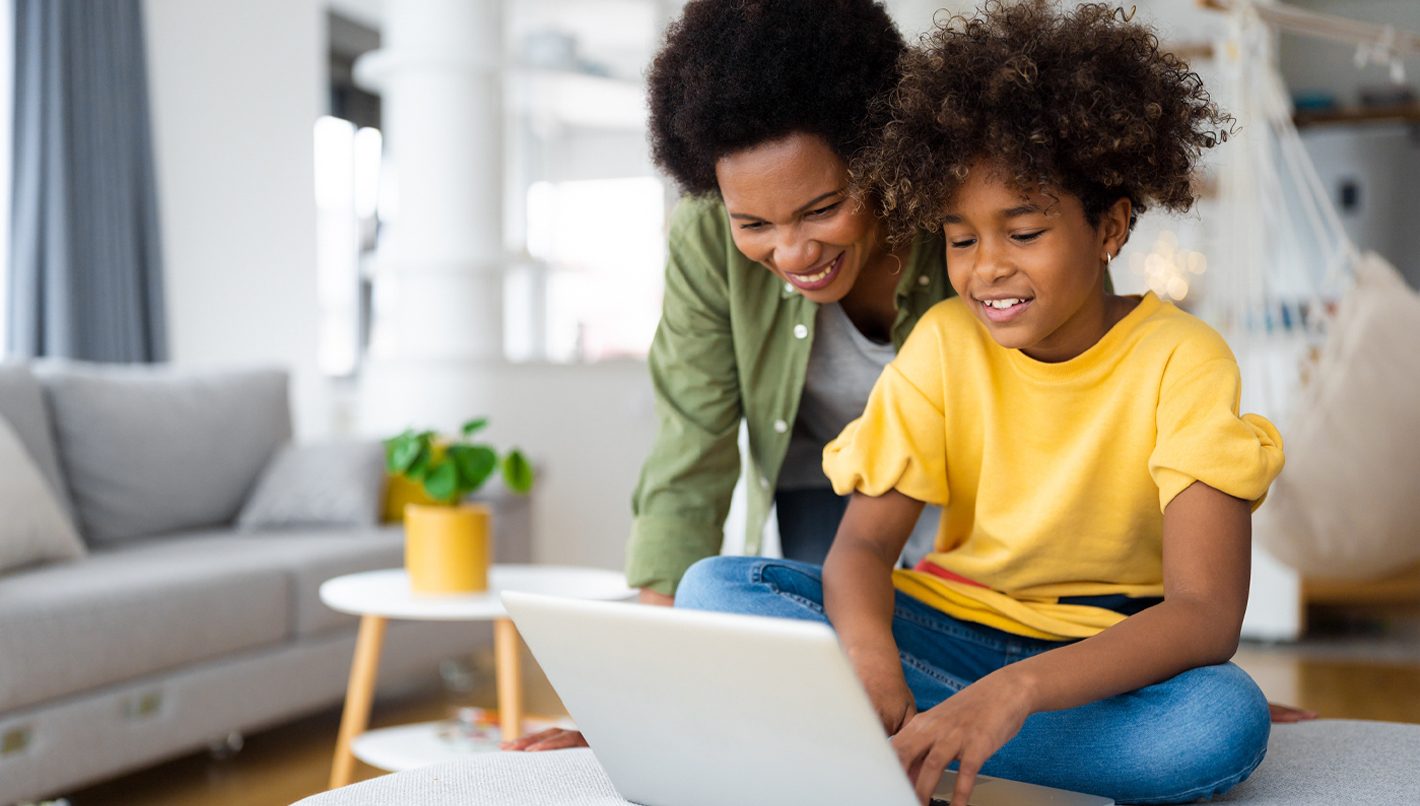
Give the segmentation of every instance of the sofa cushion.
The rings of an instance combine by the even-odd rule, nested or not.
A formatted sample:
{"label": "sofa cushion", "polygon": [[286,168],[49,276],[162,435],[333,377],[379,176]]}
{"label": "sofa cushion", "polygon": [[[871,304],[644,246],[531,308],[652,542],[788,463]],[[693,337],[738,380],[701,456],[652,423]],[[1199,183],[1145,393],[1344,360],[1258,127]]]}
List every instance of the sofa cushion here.
{"label": "sofa cushion", "polygon": [[62,476],[50,418],[45,403],[43,391],[39,381],[27,366],[17,364],[0,364],[0,416],[7,420],[50,486],[56,499],[69,515],[74,515],[66,483]]}
{"label": "sofa cushion", "polygon": [[273,563],[248,547],[241,552],[201,539],[163,539],[139,542],[117,549],[94,551],[81,562],[37,567],[0,577],[0,712],[235,651],[282,641],[290,635],[291,585],[287,574],[273,572]]}
{"label": "sofa cushion", "polygon": [[36,563],[77,559],[84,554],[85,549],[66,512],[62,510],[45,479],[5,417],[0,414],[0,514],[0,574]]}
{"label": "sofa cushion", "polygon": [[337,576],[364,571],[400,567],[403,563],[403,530],[398,527],[373,527],[364,529],[339,529],[317,528],[252,533],[218,532],[197,533],[191,536],[225,555],[251,554],[260,557],[267,566],[284,574],[289,586],[292,632],[299,637],[355,625],[356,617],[331,610],[319,600],[319,587],[324,581]]}
{"label": "sofa cushion", "polygon": [[315,526],[338,527],[373,527],[379,522],[385,485],[385,449],[382,440],[344,440],[284,446],[271,459],[238,517],[238,527],[243,530],[264,530]]}
{"label": "sofa cushion", "polygon": [[56,364],[37,368],[50,405],[61,463],[73,498],[81,532],[91,544],[113,543],[137,537],[232,523],[263,468],[279,446],[290,439],[291,427],[286,374],[279,370],[189,371],[169,367]]}

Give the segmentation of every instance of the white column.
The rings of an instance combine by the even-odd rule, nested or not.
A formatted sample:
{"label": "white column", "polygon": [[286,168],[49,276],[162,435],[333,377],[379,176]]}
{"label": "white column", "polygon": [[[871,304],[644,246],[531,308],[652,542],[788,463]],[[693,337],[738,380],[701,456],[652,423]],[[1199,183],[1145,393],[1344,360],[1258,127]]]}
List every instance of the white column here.
{"label": "white column", "polygon": [[[503,42],[502,0],[397,0],[386,3],[382,48],[361,58],[356,67],[357,81],[381,94],[386,157],[391,169],[397,207],[381,236],[375,259],[377,289],[392,290],[393,309],[376,321],[362,392],[362,418],[370,428],[398,427],[404,421],[438,425],[462,415],[430,409],[424,392],[450,383],[478,385],[471,375],[490,371],[503,358],[503,113],[502,90]],[[479,401],[446,399],[445,405],[467,411]]]}

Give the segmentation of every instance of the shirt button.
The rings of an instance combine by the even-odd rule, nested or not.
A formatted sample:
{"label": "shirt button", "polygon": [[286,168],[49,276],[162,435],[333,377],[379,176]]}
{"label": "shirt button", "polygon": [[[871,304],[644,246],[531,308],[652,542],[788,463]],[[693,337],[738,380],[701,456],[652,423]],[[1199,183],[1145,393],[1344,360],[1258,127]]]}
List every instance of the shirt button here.
{"label": "shirt button", "polygon": [[776,432],[782,434],[788,432],[788,426],[787,422],[781,419],[774,422],[773,427]]}
{"label": "shirt button", "polygon": [[808,329],[806,325],[802,324],[797,324],[793,330],[794,336],[798,339],[805,339],[808,335]]}
{"label": "shirt button", "polygon": [[926,275],[921,275],[918,279],[918,284],[921,286],[926,286],[930,284],[930,278]]}
{"label": "shirt button", "polygon": [[768,478],[761,477],[760,481],[762,489],[768,489],[770,485]]}
{"label": "shirt button", "polygon": [[786,294],[790,294],[794,292],[794,286],[790,283],[786,282],[784,285],[784,291]]}

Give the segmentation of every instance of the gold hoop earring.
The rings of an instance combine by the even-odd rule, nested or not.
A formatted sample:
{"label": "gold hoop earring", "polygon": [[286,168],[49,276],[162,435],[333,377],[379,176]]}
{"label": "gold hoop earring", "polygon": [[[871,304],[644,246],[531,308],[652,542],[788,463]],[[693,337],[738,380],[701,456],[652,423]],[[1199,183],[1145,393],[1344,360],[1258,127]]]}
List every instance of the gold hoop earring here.
{"label": "gold hoop earring", "polygon": [[899,275],[903,267],[902,261],[893,253],[889,251],[888,256],[892,258],[896,264],[896,269],[891,272],[891,275],[895,276]]}

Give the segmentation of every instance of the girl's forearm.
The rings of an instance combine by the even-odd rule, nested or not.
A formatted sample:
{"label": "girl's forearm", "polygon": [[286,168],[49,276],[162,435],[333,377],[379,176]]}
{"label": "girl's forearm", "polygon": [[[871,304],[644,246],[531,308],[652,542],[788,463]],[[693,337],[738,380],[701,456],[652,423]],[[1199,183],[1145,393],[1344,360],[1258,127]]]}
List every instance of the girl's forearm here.
{"label": "girl's forearm", "polygon": [[923,508],[923,504],[892,489],[879,497],[853,493],[824,566],[824,595],[826,612],[846,652],[861,677],[865,672],[901,674],[897,648],[891,633],[895,596],[892,584],[892,570]]}
{"label": "girl's forearm", "polygon": [[1125,693],[1168,679],[1190,669],[1227,662],[1236,651],[1238,630],[1212,606],[1202,601],[1180,598],[1166,601],[1130,617],[1095,636],[1006,667],[995,674],[1008,674],[1029,690],[1033,712],[1072,708]]}
{"label": "girl's forearm", "polygon": [[885,663],[898,664],[897,648],[892,637],[892,621],[894,605],[894,590],[891,582],[892,564],[884,563],[878,551],[849,541],[836,542],[824,565],[825,610],[845,650],[856,667]]}

